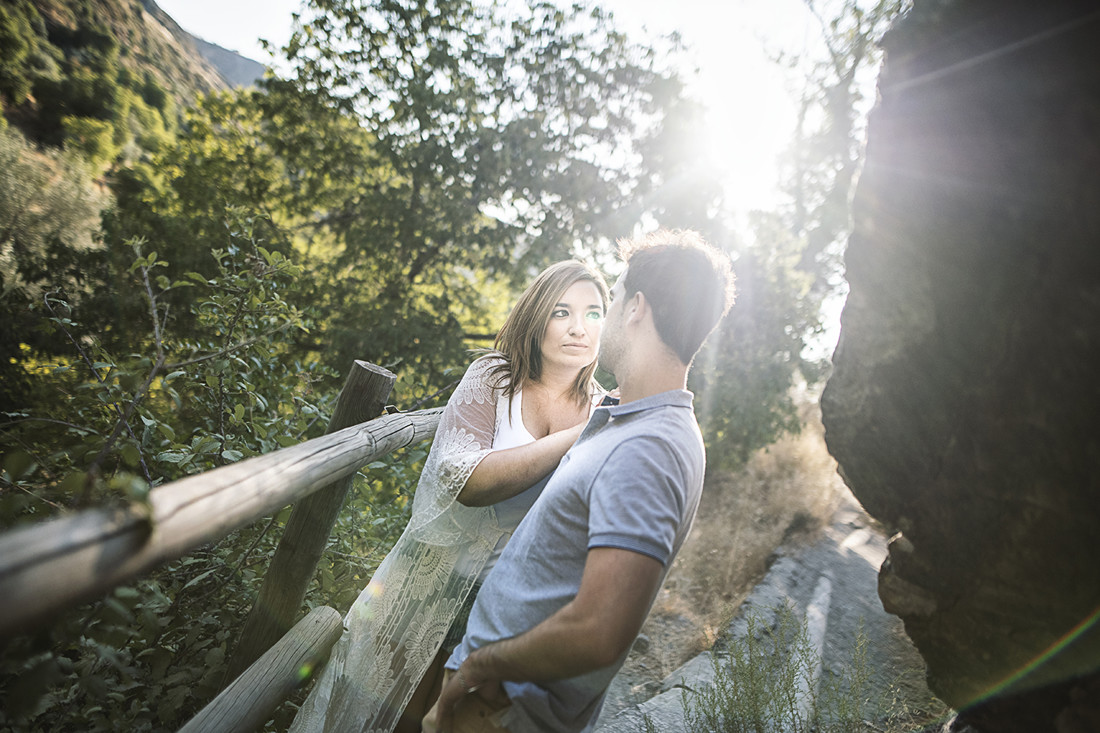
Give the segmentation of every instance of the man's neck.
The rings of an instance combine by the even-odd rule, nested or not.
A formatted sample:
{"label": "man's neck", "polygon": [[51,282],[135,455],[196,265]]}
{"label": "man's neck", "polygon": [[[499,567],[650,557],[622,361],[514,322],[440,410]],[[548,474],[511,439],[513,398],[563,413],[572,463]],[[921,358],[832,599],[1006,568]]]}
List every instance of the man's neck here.
{"label": "man's neck", "polygon": [[618,381],[621,404],[641,399],[672,390],[686,389],[688,367],[673,357],[662,355],[662,357],[650,359],[634,368],[626,369]]}

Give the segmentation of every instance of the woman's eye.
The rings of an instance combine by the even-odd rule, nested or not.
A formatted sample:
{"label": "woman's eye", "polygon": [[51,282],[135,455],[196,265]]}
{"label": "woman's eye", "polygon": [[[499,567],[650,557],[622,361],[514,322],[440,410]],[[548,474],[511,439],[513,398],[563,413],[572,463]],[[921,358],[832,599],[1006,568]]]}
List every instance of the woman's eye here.
{"label": "woman's eye", "polygon": [[603,313],[599,311],[589,311],[586,315],[587,319],[593,321],[598,321],[603,319]]}
{"label": "woman's eye", "polygon": [[551,317],[556,318],[562,318],[568,316],[568,311],[564,309],[557,309],[551,312]]}

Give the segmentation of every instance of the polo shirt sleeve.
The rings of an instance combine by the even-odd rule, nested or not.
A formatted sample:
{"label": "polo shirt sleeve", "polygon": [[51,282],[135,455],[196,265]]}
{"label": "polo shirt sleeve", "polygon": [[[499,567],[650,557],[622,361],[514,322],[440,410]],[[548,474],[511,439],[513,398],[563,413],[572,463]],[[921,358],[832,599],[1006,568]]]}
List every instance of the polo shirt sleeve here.
{"label": "polo shirt sleeve", "polygon": [[594,478],[590,488],[588,548],[609,547],[637,552],[654,558],[665,565],[672,553],[675,539],[683,519],[685,497],[683,469],[680,460],[667,442],[653,436],[636,436],[616,446]]}

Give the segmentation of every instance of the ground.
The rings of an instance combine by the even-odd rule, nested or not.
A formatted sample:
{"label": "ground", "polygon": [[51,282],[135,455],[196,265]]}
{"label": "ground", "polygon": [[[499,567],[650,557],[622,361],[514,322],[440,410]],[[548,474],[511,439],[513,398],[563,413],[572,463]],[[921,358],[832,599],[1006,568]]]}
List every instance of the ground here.
{"label": "ground", "polygon": [[[906,636],[898,618],[884,612],[877,595],[877,572],[885,555],[886,533],[866,514],[852,496],[846,492],[827,527],[784,543],[774,554],[766,575],[751,589],[725,632],[719,635],[712,650],[694,653],[700,630],[685,628],[686,617],[662,614],[651,619],[619,675],[614,680],[596,729],[601,733],[621,733],[645,729],[643,717],[647,712],[659,731],[685,730],[679,688],[704,686],[713,680],[712,653],[720,653],[731,637],[746,634],[746,617],[754,613],[767,624],[774,622],[777,607],[789,603],[801,619],[811,605],[822,614],[823,636],[819,643],[824,681],[846,673],[861,635],[865,640],[866,694],[877,710],[868,709],[868,731],[938,730],[950,712],[930,694],[924,682],[924,663]],[[679,639],[687,644],[689,660],[670,674],[654,661],[653,645]],[[674,656],[677,650],[669,649],[664,656]]]}

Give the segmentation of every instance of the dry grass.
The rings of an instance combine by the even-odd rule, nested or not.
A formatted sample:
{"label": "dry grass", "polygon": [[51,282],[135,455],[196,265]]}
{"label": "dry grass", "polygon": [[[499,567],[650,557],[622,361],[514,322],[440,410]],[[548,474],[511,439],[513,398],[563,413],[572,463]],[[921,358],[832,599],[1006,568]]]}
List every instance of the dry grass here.
{"label": "dry grass", "polygon": [[832,517],[846,488],[836,472],[836,464],[827,451],[817,402],[807,398],[801,408],[804,427],[799,435],[788,436],[756,454],[743,469],[735,473],[709,476],[692,533],[683,547],[642,631],[651,641],[644,653],[635,652],[631,661],[663,677],[702,650],[710,648],[746,596],[766,572],[775,549],[784,543],[810,541]]}

